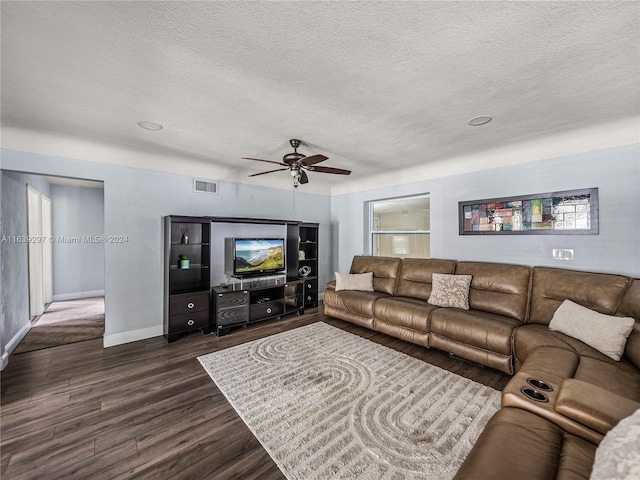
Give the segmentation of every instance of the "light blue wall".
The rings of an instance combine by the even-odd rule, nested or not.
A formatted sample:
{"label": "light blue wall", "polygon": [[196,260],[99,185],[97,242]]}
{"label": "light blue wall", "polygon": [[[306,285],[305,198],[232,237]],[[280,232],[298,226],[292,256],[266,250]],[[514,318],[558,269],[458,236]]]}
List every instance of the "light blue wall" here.
{"label": "light blue wall", "polygon": [[[291,191],[224,182],[220,182],[218,195],[193,193],[193,177],[147,171],[105,164],[93,163],[8,150],[2,150],[3,169],[104,181],[104,234],[128,236],[128,243],[105,244],[105,299],[106,305],[105,344],[108,345],[162,334],[163,283],[162,220],[165,215],[202,215],[289,219],[320,223],[320,263],[321,284],[329,280],[330,273],[329,252],[330,197],[298,192],[294,210]],[[3,190],[3,199],[10,195]]]}
{"label": "light blue wall", "polygon": [[53,301],[83,298],[88,296],[101,295],[100,291],[104,291],[104,243],[83,241],[78,243],[62,240],[68,238],[101,237],[104,233],[104,193],[102,189],[52,184],[51,188],[52,212],[52,231],[55,241],[52,245],[53,273]]}
{"label": "light blue wall", "polygon": [[30,328],[29,301],[28,259],[27,243],[13,241],[18,237],[26,237],[28,232],[27,223],[27,184],[31,185],[44,195],[50,196],[50,187],[45,178],[37,175],[31,175],[10,171],[1,171],[1,216],[2,220],[0,236],[1,240],[0,249],[2,294],[0,298],[2,314],[0,328],[0,353],[4,366],[9,352],[6,348],[13,349]]}
{"label": "light blue wall", "polygon": [[[232,269],[232,260],[225,258],[225,238],[281,238],[285,239],[287,236],[287,229],[286,225],[272,225],[216,222],[212,225],[211,248],[210,254],[211,270],[211,285],[218,285],[229,280],[231,276],[229,269]],[[297,254],[297,252],[286,252],[287,255]]]}
{"label": "light blue wall", "polygon": [[[111,344],[160,334],[162,330],[162,217],[169,214],[255,217],[300,220],[320,223],[320,286],[333,277],[333,271],[347,271],[353,255],[365,253],[365,201],[427,192],[431,194],[432,257],[554,266],[640,276],[640,146],[634,145],[414,183],[333,197],[298,192],[294,210],[291,192],[287,191],[232,183],[220,182],[220,195],[192,193],[192,177],[175,175],[6,150],[2,151],[3,169],[104,181],[104,235],[126,235],[129,243],[105,244],[106,337],[105,344]],[[574,189],[598,186],[600,195],[600,235],[458,236],[457,205],[458,201]],[[28,318],[28,296],[14,297],[16,282],[26,294],[26,247],[23,258],[3,244],[2,253],[4,320],[2,348]],[[2,186],[2,230],[9,232],[26,230],[26,218],[21,226],[13,204],[26,208],[26,194],[17,187],[15,173],[4,171]],[[551,248],[574,248],[574,262],[558,262],[551,259]]]}
{"label": "light blue wall", "polygon": [[[348,271],[352,257],[358,254],[367,254],[365,238],[365,201],[429,192],[431,196],[431,257],[549,266],[599,272],[618,273],[640,278],[640,145],[632,145],[499,168],[362,192],[338,196],[332,198],[332,224],[337,225],[338,257],[334,266],[337,271]],[[504,197],[585,188],[599,187],[600,235],[539,235],[459,236],[458,231],[458,201]],[[574,248],[575,256],[574,261],[556,261],[551,258],[552,248]]]}

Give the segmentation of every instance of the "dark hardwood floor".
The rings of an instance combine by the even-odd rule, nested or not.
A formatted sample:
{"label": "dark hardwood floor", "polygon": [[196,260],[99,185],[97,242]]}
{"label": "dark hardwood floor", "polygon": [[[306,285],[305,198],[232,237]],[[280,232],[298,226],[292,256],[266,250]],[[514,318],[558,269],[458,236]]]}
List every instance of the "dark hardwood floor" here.
{"label": "dark hardwood floor", "polygon": [[1,396],[1,453],[0,476],[7,479],[91,478],[96,479],[135,478],[170,479],[284,479],[283,475],[198,362],[197,356],[318,321],[322,321],[500,390],[504,388],[510,377],[497,371],[460,360],[434,349],[430,350],[323,315],[320,307],[298,317],[290,316],[253,325],[245,329],[235,329],[225,337],[192,333],[169,345],[161,337],[103,349],[101,339],[92,340],[14,355],[2,373]]}

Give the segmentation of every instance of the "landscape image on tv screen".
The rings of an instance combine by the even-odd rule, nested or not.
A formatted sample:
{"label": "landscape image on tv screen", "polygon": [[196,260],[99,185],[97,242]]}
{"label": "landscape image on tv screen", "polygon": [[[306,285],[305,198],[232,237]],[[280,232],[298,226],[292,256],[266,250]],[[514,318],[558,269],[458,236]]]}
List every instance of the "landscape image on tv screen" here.
{"label": "landscape image on tv screen", "polygon": [[236,239],[235,244],[235,264],[234,273],[239,275],[246,274],[283,271],[285,267],[284,256],[284,239]]}

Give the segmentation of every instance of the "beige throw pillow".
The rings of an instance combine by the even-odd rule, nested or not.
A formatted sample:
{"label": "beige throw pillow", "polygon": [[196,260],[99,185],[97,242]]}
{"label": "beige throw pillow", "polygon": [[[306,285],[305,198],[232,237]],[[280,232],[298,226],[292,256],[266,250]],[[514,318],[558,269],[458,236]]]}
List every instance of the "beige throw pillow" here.
{"label": "beige throw pillow", "polygon": [[346,290],[374,291],[373,284],[373,272],[369,272],[360,274],[348,274],[336,272],[335,271],[336,279],[335,291]]}
{"label": "beige throw pillow", "polygon": [[472,279],[472,275],[459,275],[432,273],[432,288],[428,303],[434,305],[442,307],[451,307],[469,310],[469,290]]}
{"label": "beige throw pillow", "polygon": [[577,304],[569,300],[565,300],[556,311],[549,325],[549,329],[560,332],[579,340],[606,355],[614,360],[619,361],[624,351],[627,339],[633,329],[635,320],[630,317],[617,317],[599,313]]}

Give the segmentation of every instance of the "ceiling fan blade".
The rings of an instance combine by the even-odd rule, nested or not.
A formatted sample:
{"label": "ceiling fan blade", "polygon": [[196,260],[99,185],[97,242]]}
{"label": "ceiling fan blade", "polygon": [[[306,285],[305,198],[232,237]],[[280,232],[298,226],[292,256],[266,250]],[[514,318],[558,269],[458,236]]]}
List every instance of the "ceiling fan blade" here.
{"label": "ceiling fan blade", "polygon": [[299,163],[307,166],[316,164],[324,161],[328,159],[329,158],[324,155],[320,154],[314,154],[303,158],[299,160]]}
{"label": "ceiling fan blade", "polygon": [[262,172],[258,173],[249,175],[249,177],[252,177],[266,174],[275,172],[289,170],[288,168],[280,168],[282,169],[278,169]]}
{"label": "ceiling fan blade", "polygon": [[287,166],[287,164],[280,162],[269,160],[255,158],[247,157],[242,157],[242,159],[246,159],[250,160],[263,162],[276,164],[278,165]]}
{"label": "ceiling fan blade", "polygon": [[309,172],[310,171],[322,173],[338,174],[343,175],[348,175],[352,172],[349,170],[342,169],[338,168],[317,166],[319,167],[313,167],[309,168]]}
{"label": "ceiling fan blade", "polygon": [[308,176],[304,170],[299,170],[299,183],[301,184],[305,184],[309,182]]}

